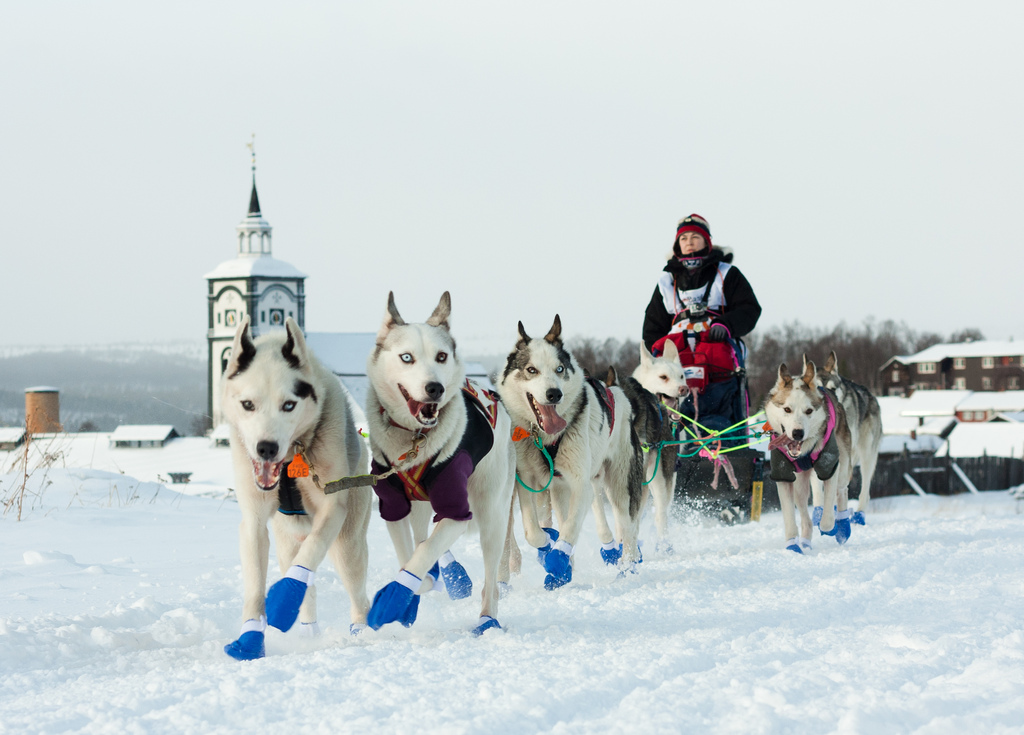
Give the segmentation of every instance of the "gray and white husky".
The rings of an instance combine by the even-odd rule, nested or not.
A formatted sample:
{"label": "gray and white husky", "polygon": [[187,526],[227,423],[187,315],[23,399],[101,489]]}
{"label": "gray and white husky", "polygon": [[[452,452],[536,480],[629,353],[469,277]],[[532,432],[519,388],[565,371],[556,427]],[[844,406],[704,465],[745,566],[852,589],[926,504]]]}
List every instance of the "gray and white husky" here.
{"label": "gray and white husky", "polygon": [[861,466],[861,487],[858,503],[858,509],[852,516],[852,522],[864,525],[870,499],[870,487],[877,463],[879,447],[883,433],[879,402],[867,388],[839,375],[836,353],[832,350],[823,367],[818,369],[817,375],[823,386],[834,393],[842,404],[846,413],[853,447],[852,467]]}
{"label": "gray and white husky", "polygon": [[[811,493],[811,474],[823,481],[814,492],[815,522],[823,535],[834,535],[839,543],[844,543],[851,535],[847,493],[852,467],[852,442],[843,405],[832,391],[825,388],[816,374],[815,364],[804,357],[802,376],[794,379],[785,363],[780,365],[776,383],[770,391],[764,408],[773,436],[771,440],[771,477],[777,484],[786,535],[786,548],[801,553],[811,548],[812,521],[807,508],[808,497]],[[794,504],[801,518],[799,537],[794,517]]]}
{"label": "gray and white husky", "polygon": [[[374,487],[401,567],[396,579],[377,592],[367,620],[374,629],[396,621],[408,626],[414,622],[420,594],[432,588],[451,545],[474,522],[479,530],[484,566],[481,615],[475,634],[496,627],[499,573],[509,524],[515,471],[515,456],[510,437],[510,419],[495,396],[467,379],[449,325],[451,305],[448,291],[425,323],[407,324],[397,309],[393,293],[389,295],[386,313],[367,367],[370,384],[367,400],[367,417],[376,483]],[[426,535],[432,512],[436,523],[431,534]]]}
{"label": "gray and white husky", "polygon": [[[348,594],[353,633],[364,627],[369,606],[365,588],[368,561],[367,532],[372,497],[368,487],[326,496],[318,483],[365,471],[368,455],[353,423],[344,389],[307,347],[301,330],[291,317],[283,329],[251,340],[247,316],[236,332],[223,383],[222,403],[224,415],[230,427],[237,500],[241,511],[240,547],[244,586],[242,635],[224,649],[229,655],[242,660],[264,656],[264,631],[267,623],[286,632],[299,617],[305,632],[315,632],[317,618],[314,574],[328,552]],[[272,521],[277,556],[284,578],[266,590],[269,550],[267,525]],[[293,473],[284,470],[297,453],[309,469],[305,476],[289,477],[301,473],[298,459],[292,463]]]}
{"label": "gray and white husky", "polygon": [[[678,447],[671,443],[674,439],[675,416],[669,410],[678,408],[679,398],[687,392],[686,380],[675,344],[667,340],[663,355],[655,357],[641,340],[640,347],[640,362],[632,375],[619,383],[631,404],[634,428],[641,442],[649,448],[645,455],[644,477],[647,484],[644,488],[644,505],[649,494],[653,502],[658,551],[671,553],[672,548],[667,536],[669,509],[674,495]],[[609,386],[615,382],[614,371],[609,371]]]}
{"label": "gray and white husky", "polygon": [[[561,322],[557,314],[550,330],[543,338],[531,339],[520,321],[518,328],[520,336],[499,380],[498,391],[517,431],[517,471],[522,484],[518,486],[525,535],[528,543],[539,551],[539,558],[548,573],[544,584],[547,589],[558,588],[572,580],[572,559],[588,506],[593,505],[604,558],[629,569],[641,559],[637,542],[643,475],[643,459],[639,440],[633,428],[630,404],[622,390],[585,377],[583,370],[561,342]],[[558,530],[541,528],[532,491],[538,492],[549,488]],[[611,504],[616,525],[614,537],[603,514],[603,494]]]}

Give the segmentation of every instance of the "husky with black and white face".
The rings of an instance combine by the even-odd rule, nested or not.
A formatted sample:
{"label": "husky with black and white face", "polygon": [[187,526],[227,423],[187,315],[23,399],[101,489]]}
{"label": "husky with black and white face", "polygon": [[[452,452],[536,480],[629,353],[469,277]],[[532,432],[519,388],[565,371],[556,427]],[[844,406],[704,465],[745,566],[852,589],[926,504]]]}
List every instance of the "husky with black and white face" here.
{"label": "husky with black and white face", "polygon": [[662,355],[654,357],[644,342],[640,341],[640,362],[631,377],[646,395],[640,394],[627,379],[622,386],[633,405],[633,413],[644,418],[642,428],[638,427],[638,434],[643,442],[655,448],[661,441],[661,449],[646,452],[644,477],[651,478],[647,487],[653,500],[655,523],[659,550],[671,553],[671,545],[667,538],[668,514],[675,488],[677,446],[665,443],[673,441],[672,421],[676,417],[669,411],[677,409],[680,398],[687,393],[687,385],[675,343],[667,339]]}
{"label": "husky with black and white face", "polygon": [[[467,380],[449,324],[451,305],[449,292],[445,292],[426,323],[407,323],[399,313],[392,292],[367,368],[370,384],[367,399],[367,418],[375,474],[396,471],[374,485],[401,567],[397,579],[378,592],[368,618],[372,628],[396,621],[408,626],[414,622],[420,594],[433,587],[438,571],[432,568],[467,529],[471,519],[479,528],[484,564],[481,617],[475,633],[497,627],[498,581],[508,581],[508,569],[501,569],[511,509],[515,467],[508,414],[479,386]],[[430,535],[426,534],[432,514],[436,522]]]}
{"label": "husky with black and white face", "polygon": [[[603,510],[595,515],[606,561],[613,560],[629,570],[640,558],[637,537],[640,511],[643,464],[640,444],[632,425],[631,405],[620,388],[606,389],[601,383],[585,379],[582,369],[561,341],[561,321],[558,316],[544,338],[530,339],[520,321],[518,339],[499,381],[498,391],[515,427],[530,435],[516,443],[517,471],[523,483],[536,492],[548,487],[558,526],[556,535],[541,527],[533,493],[520,485],[518,489],[526,540],[540,552],[539,557],[548,573],[544,586],[552,590],[571,581],[573,555],[588,505],[602,503],[605,495],[612,506],[615,522],[615,536],[604,520]],[[545,455],[553,457],[553,469]]]}
{"label": "husky with black and white face", "polygon": [[[364,628],[369,604],[365,589],[368,560],[367,531],[372,497],[367,487],[327,496],[313,480],[313,473],[325,483],[344,476],[366,472],[367,453],[348,410],[348,396],[335,376],[327,370],[307,347],[301,330],[291,317],[284,328],[252,340],[247,316],[236,332],[223,383],[221,406],[230,429],[237,498],[241,512],[240,545],[244,585],[242,636],[224,650],[238,660],[262,657],[265,624],[288,631],[298,617],[305,633],[317,632],[316,590],[312,583],[316,571],[328,552],[349,596],[352,629]],[[266,591],[269,554],[268,524],[273,523],[276,551],[284,578]],[[289,477],[285,469],[299,452],[312,469],[308,476]]]}
{"label": "husky with black and white face", "polygon": [[[824,535],[834,535],[839,543],[845,543],[850,533],[850,525],[847,494],[851,472],[852,443],[845,412],[841,403],[832,392],[823,387],[813,364],[804,356],[802,376],[794,379],[785,363],[780,365],[776,385],[770,390],[764,408],[773,436],[771,443],[771,477],[777,484],[785,527],[787,548],[800,553],[810,549],[812,520],[806,507],[812,490],[811,479],[812,471],[823,482],[814,490],[815,522]],[[801,524],[799,537],[794,518],[794,509],[800,513]]]}

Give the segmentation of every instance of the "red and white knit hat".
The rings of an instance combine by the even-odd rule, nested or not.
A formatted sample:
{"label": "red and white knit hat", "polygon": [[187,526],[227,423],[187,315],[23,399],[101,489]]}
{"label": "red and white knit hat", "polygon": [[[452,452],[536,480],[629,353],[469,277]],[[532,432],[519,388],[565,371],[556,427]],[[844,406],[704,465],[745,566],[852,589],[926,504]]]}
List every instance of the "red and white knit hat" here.
{"label": "red and white knit hat", "polygon": [[679,236],[686,232],[695,232],[703,237],[710,249],[712,245],[712,240],[709,226],[706,220],[698,214],[694,213],[680,220],[677,226],[676,241],[678,243]]}

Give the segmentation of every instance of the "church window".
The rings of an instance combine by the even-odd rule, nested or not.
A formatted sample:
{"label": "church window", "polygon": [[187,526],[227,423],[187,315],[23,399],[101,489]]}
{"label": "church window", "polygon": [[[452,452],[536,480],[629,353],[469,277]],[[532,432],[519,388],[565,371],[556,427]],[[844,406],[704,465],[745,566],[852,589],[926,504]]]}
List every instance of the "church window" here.
{"label": "church window", "polygon": [[261,323],[266,323],[266,311],[264,310],[265,311],[261,311]]}
{"label": "church window", "polygon": [[218,311],[216,322],[217,320],[217,324],[221,324],[221,315]]}

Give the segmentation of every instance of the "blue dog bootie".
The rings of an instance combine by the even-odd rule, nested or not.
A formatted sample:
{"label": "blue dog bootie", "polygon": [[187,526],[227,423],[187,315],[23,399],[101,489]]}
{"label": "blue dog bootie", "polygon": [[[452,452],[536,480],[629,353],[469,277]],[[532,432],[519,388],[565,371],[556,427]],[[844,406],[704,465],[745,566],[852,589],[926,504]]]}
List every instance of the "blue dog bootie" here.
{"label": "blue dog bootie", "polygon": [[854,512],[851,519],[852,523],[863,526],[866,525],[866,521],[865,514],[859,510]]}
{"label": "blue dog bootie", "polygon": [[795,537],[787,540],[785,549],[794,552],[798,554],[802,554],[804,553],[798,538]]}
{"label": "blue dog bootie", "polygon": [[571,557],[573,553],[573,547],[562,539],[553,543],[551,551],[545,556],[544,566],[548,573],[545,579],[545,589],[554,590],[570,582],[572,578],[572,570]]}
{"label": "blue dog bootie", "polygon": [[537,549],[538,561],[543,567],[545,564],[545,559],[547,555],[551,550],[553,545],[559,538],[559,534],[557,530],[550,528],[543,528],[542,530],[546,532],[548,536],[548,543]]}
{"label": "blue dog bootie", "polygon": [[440,560],[440,572],[449,596],[453,600],[464,599],[472,595],[472,582],[464,567],[455,558],[449,550],[443,554]]}
{"label": "blue dog bootie", "polygon": [[367,617],[367,624],[374,630],[379,630],[383,625],[398,621],[408,628],[415,621],[419,598],[416,593],[422,584],[422,580],[409,572],[401,569],[394,581],[387,584],[376,593]]}
{"label": "blue dog bootie", "polygon": [[265,656],[264,632],[267,624],[266,617],[262,616],[258,619],[249,619],[243,623],[239,638],[233,642],[225,645],[224,650],[227,655],[239,661],[254,660]]}
{"label": "blue dog bootie", "polygon": [[816,506],[814,516],[812,520],[816,519],[813,524],[818,527],[821,535],[830,536],[835,536],[837,532],[839,516],[836,506],[832,507],[836,518],[836,523],[830,531],[824,531],[820,529],[820,523],[823,513],[823,509]]}
{"label": "blue dog bootie", "polygon": [[617,565],[622,555],[622,545],[611,542],[601,544],[600,555],[605,564],[612,566]]}
{"label": "blue dog bootie", "polygon": [[835,526],[833,534],[839,544],[845,544],[849,539],[851,535],[851,510],[848,508],[837,513],[836,518]]}
{"label": "blue dog bootie", "polygon": [[495,618],[488,616],[481,616],[479,619],[478,626],[474,628],[472,632],[476,636],[481,636],[486,631],[492,629],[502,630],[501,626]]}
{"label": "blue dog bootie", "polygon": [[307,588],[314,580],[315,572],[301,566],[293,565],[282,579],[275,583],[268,591],[266,599],[266,614],[268,624],[284,632],[289,630],[295,622]]}

